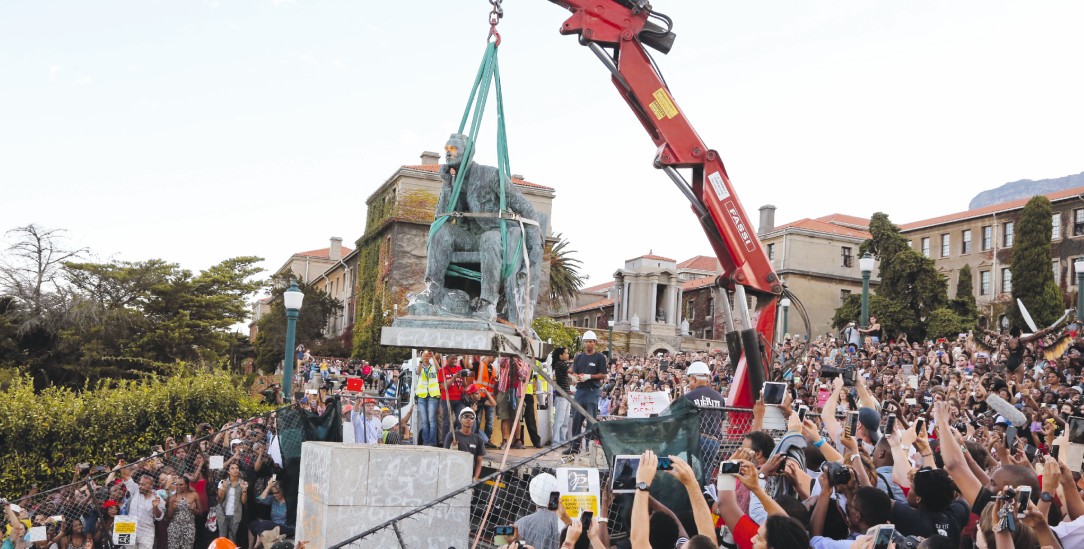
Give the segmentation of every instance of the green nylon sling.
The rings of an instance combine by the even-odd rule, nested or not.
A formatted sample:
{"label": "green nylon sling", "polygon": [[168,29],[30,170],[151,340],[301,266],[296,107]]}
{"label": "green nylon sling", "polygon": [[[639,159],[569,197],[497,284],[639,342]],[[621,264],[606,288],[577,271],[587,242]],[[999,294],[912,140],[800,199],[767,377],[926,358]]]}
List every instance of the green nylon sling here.
{"label": "green nylon sling", "polygon": [[[504,213],[507,207],[506,187],[511,181],[503,105],[503,97],[499,73],[497,43],[489,42],[487,46],[466,106],[459,128],[458,133],[463,134],[469,118],[470,127],[460,169],[456,173],[453,183],[452,195],[445,212],[439,212],[431,225],[427,241],[427,247],[431,242],[432,238],[454,212],[454,208],[458,201],[466,171],[473,159],[475,151],[475,142],[483,117],[491,86],[495,86],[495,91],[497,106],[497,149],[500,196],[499,209]],[[511,275],[520,262],[522,254],[522,239],[525,238],[524,230],[520,230],[520,241],[515,247],[510,261],[504,256],[507,251],[507,220],[502,218],[500,223],[503,264],[501,275],[502,279]],[[456,265],[450,265],[446,274],[476,281],[481,281],[481,273]]]}

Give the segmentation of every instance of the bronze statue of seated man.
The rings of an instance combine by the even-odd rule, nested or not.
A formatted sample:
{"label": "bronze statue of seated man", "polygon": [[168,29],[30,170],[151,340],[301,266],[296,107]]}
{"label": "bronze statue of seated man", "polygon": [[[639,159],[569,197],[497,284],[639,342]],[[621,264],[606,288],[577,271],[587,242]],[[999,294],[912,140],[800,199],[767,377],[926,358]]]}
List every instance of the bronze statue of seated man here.
{"label": "bronze statue of seated man", "polygon": [[[461,134],[452,134],[445,147],[446,163],[440,169],[442,185],[436,210],[437,217],[454,212],[432,235],[427,252],[426,288],[414,301],[441,307],[447,294],[446,274],[456,252],[477,252],[479,257],[481,293],[470,301],[470,315],[490,322],[496,319],[498,301],[503,284],[506,298],[505,316],[514,323],[529,322],[534,303],[537,298],[542,256],[541,231],[538,223],[539,217],[533,206],[509,180],[505,188],[505,235],[502,243],[500,209],[501,191],[498,169],[473,162],[466,166],[461,166],[468,138]],[[455,172],[465,169],[461,190],[455,204],[452,204]],[[517,260],[506,280],[502,275],[505,263]],[[524,224],[508,218],[511,213],[526,220]],[[524,310],[514,302],[530,299]],[[521,287],[529,277],[530,288]]]}

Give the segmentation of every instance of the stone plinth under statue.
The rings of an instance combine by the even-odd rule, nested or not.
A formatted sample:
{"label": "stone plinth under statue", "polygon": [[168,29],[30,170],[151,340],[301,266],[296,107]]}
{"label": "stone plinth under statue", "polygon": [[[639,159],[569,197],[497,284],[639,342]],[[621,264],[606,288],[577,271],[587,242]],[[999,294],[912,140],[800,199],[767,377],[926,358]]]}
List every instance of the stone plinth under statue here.
{"label": "stone plinth under statue", "polygon": [[542,342],[530,334],[532,339],[525,345],[523,336],[513,327],[497,322],[492,323],[470,318],[415,316],[407,316],[394,319],[392,326],[382,328],[380,344],[386,346],[425,349],[443,353],[488,354],[512,354],[522,352],[537,356],[543,356]]}

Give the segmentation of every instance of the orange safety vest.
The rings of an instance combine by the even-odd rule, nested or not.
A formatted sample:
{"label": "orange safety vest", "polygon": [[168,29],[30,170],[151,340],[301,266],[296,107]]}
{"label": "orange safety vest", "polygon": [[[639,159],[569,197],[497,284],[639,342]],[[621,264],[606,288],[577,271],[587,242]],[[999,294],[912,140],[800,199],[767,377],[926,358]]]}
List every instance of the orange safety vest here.
{"label": "orange safety vest", "polygon": [[491,394],[496,394],[496,373],[493,367],[486,360],[480,361],[479,373],[475,382],[487,388]]}

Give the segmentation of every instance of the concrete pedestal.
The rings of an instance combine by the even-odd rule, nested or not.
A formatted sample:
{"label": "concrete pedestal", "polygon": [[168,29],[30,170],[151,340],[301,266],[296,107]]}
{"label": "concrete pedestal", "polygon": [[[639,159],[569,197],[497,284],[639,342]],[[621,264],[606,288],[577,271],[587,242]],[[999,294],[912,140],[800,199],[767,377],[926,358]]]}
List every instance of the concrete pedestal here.
{"label": "concrete pedestal", "polygon": [[[302,449],[296,540],[308,540],[310,547],[328,547],[465,486],[471,482],[473,460],[471,455],[460,451],[400,445],[375,446],[320,442],[305,442]],[[399,523],[399,531],[408,547],[445,549],[467,547],[471,495],[468,491]],[[398,547],[395,531],[389,527],[355,544],[359,547]]]}
{"label": "concrete pedestal", "polygon": [[[508,353],[525,348],[524,341],[515,328],[499,322],[487,322],[475,319],[454,317],[406,316],[396,318],[392,325],[381,328],[381,345],[385,346],[415,348],[447,353],[482,354]],[[534,356],[542,356],[541,340],[529,340]]]}

